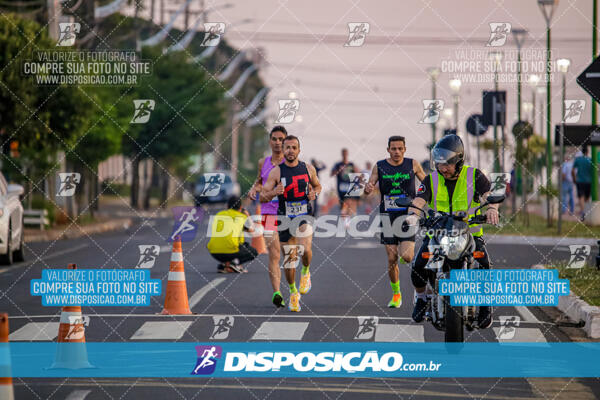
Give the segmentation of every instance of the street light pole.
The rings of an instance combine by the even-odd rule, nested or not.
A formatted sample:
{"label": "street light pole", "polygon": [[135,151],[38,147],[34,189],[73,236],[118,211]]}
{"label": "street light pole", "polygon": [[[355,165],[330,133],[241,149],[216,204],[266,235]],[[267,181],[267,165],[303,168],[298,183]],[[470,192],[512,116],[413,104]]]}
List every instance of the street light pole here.
{"label": "street light pole", "polygon": [[539,75],[537,75],[533,74],[529,76],[528,82],[532,89],[532,114],[531,121],[533,128],[534,134],[536,130],[536,104],[536,96],[537,86],[540,80],[540,79]]}
{"label": "street light pole", "polygon": [[[456,131],[457,136],[459,132],[459,104],[460,98],[459,96],[462,83],[460,79],[454,79],[450,80],[449,85],[453,93],[454,109],[454,127]],[[466,153],[466,157],[470,153],[469,148],[469,140],[468,136],[465,137]]]}
{"label": "street light pole", "polygon": [[552,185],[552,155],[551,132],[551,86],[550,81],[551,67],[550,60],[551,56],[550,52],[551,40],[551,29],[550,25],[553,14],[558,3],[558,0],[538,0],[538,4],[546,22],[547,49],[546,56],[546,93],[547,97],[546,101],[547,113],[546,126],[547,130],[546,155],[547,167],[546,176],[547,202],[547,225],[551,226],[550,210],[551,198],[550,190]]}
{"label": "street light pole", "polygon": [[[598,161],[597,146],[591,146],[592,167],[592,174],[591,197],[593,203],[598,200]],[[592,39],[593,55],[592,60],[596,58],[597,54],[597,15],[598,9],[597,4],[597,0],[593,0],[593,32]],[[591,100],[591,124],[595,126],[597,115],[597,103],[593,97]]]}
{"label": "street light pole", "polygon": [[[512,30],[513,37],[515,41],[518,51],[517,56],[517,102],[518,122],[522,122],[522,116],[521,111],[522,107],[521,102],[521,49],[524,42],[528,30],[516,28]],[[525,198],[525,179],[523,179],[522,169],[520,161],[515,163],[516,171],[517,184],[514,185],[515,189],[515,192],[512,197],[512,201],[513,215],[516,211],[516,199],[518,191],[518,182],[521,181],[521,195],[524,200]],[[521,135],[517,139],[517,148],[516,153],[520,155],[524,152],[522,151],[523,139]],[[517,160],[517,156],[515,154],[515,160]]]}
{"label": "street light pole", "polygon": [[559,141],[560,145],[559,154],[558,182],[559,188],[559,199],[558,222],[557,226],[558,234],[561,234],[562,222],[562,209],[563,207],[562,202],[563,196],[562,173],[562,168],[564,160],[564,135],[565,113],[566,85],[566,76],[570,63],[570,59],[558,59],[557,64],[558,68],[562,76],[562,112]]}
{"label": "street light pole", "polygon": [[[494,96],[493,119],[494,131],[493,129],[494,141],[493,151],[494,155],[494,166],[493,168],[496,173],[500,172],[499,156],[498,151],[498,146],[497,123],[496,119],[497,111],[497,105],[495,101],[496,96]],[[498,80],[498,69],[501,61],[503,57],[503,53],[499,51],[490,51],[489,56],[494,62],[494,91],[497,93],[499,89]]]}
{"label": "street light pole", "polygon": [[[432,100],[436,100],[436,87],[437,79],[440,73],[440,69],[436,67],[431,67],[427,69],[427,71],[432,83]],[[432,122],[434,123],[431,123],[432,135],[432,147],[435,145],[436,141],[436,122]]]}

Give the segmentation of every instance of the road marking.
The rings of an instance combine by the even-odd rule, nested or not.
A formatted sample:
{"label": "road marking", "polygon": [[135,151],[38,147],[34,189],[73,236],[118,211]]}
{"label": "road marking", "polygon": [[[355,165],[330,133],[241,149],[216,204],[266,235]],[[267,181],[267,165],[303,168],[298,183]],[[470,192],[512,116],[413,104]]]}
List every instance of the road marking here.
{"label": "road marking", "polygon": [[92,390],[77,390],[72,392],[67,396],[65,400],[84,400],[91,391]]}
{"label": "road marking", "polygon": [[0,270],[0,274],[8,272],[25,265],[32,265],[36,263],[60,256],[66,254],[71,253],[86,247],[89,247],[89,244],[84,243],[73,247],[72,248],[63,250],[47,255],[41,257],[41,260],[36,258],[34,261],[30,261],[22,262],[15,264],[9,267],[4,268]]}
{"label": "road marking", "polygon": [[59,322],[30,322],[9,335],[9,341],[53,341],[58,335]]}
{"label": "road marking", "polygon": [[[258,314],[228,314],[234,317],[242,319],[255,318],[267,318],[272,319],[276,318],[291,319],[351,319],[356,320],[357,316],[355,315],[294,315]],[[181,318],[190,318],[195,319],[205,317],[211,317],[224,315],[221,313],[219,314],[204,314],[182,315],[140,314],[87,314],[94,317],[115,318],[164,318],[173,319],[174,317]],[[58,319],[60,316],[52,315],[25,315],[23,316],[9,316],[9,319],[34,319],[38,318],[53,319]],[[412,321],[412,317],[378,317],[380,321],[384,320],[389,321]],[[554,322],[550,322],[538,321],[539,322],[521,320],[520,324],[529,324],[554,325]],[[498,319],[493,322],[500,322]]]}
{"label": "road marking", "polygon": [[375,342],[424,342],[424,327],[421,325],[405,325],[383,324],[379,324],[376,329],[375,338]]}
{"label": "road marking", "polygon": [[524,318],[521,322],[529,322],[538,323],[540,322],[530,310],[525,306],[515,306],[515,308],[519,314]]}
{"label": "road marking", "polygon": [[343,248],[360,249],[372,249],[380,247],[379,243],[373,242],[359,241],[361,242],[350,244],[342,247],[345,247]]}
{"label": "road marking", "polygon": [[309,324],[308,322],[277,322],[265,321],[260,326],[251,339],[252,340],[301,340]]}
{"label": "road marking", "polygon": [[189,301],[189,305],[190,309],[197,305],[204,296],[211,290],[215,288],[220,284],[226,280],[226,278],[216,278],[198,290],[194,294]]}
{"label": "road marking", "polygon": [[[529,328],[515,327],[515,334],[513,338],[509,339],[496,339],[501,343],[505,343],[509,344],[521,342],[536,343],[548,343],[544,335],[540,329],[534,328]],[[493,331],[494,331],[497,338],[500,331],[503,327],[493,327]]]}
{"label": "road marking", "polygon": [[160,251],[161,253],[168,252],[172,250],[172,247],[169,245],[163,245],[165,246],[160,246]]}
{"label": "road marking", "polygon": [[180,339],[193,322],[194,321],[152,321],[150,322],[145,322],[133,335],[130,339],[143,340],[166,339]]}
{"label": "road marking", "polygon": [[[348,393],[360,393],[389,395],[391,390],[397,396],[404,395],[408,397],[414,396],[415,391],[413,387],[407,387],[403,380],[390,386],[391,379],[387,379],[388,384],[384,387],[365,382],[369,379],[364,379],[365,383],[363,386],[333,383],[320,381],[318,385],[304,386],[297,384],[286,385],[285,383],[277,386],[275,390],[293,392],[319,392],[313,397],[317,398],[325,392],[335,393],[340,392],[341,396]],[[122,387],[131,389],[136,388],[166,388],[173,391],[174,384],[169,380],[153,378],[132,380],[122,379],[118,381],[99,378],[84,382],[82,378],[66,382],[48,382],[47,386],[74,387],[100,385],[104,387]],[[186,388],[201,390],[206,390],[206,388],[225,389],[239,391],[245,394],[249,390],[262,390],[273,391],[273,385],[259,384],[250,384],[245,381],[243,385],[237,384],[218,384],[207,380],[200,381],[193,379],[184,379],[176,383],[177,389]],[[442,388],[438,390],[421,388],[417,391],[424,398],[448,398],[465,399],[464,393],[452,393]],[[505,393],[496,395],[488,394],[484,397],[489,400],[503,400],[507,398]],[[552,382],[558,378],[538,380],[538,387],[547,381]],[[14,385],[22,386],[26,384],[19,380]],[[569,388],[577,383],[571,381]],[[564,389],[566,383],[559,387]]]}

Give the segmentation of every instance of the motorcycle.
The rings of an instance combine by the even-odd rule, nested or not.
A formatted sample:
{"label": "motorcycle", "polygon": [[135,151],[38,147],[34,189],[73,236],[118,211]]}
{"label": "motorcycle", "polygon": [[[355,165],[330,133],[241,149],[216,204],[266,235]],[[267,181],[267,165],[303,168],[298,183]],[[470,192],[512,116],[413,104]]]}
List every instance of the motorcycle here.
{"label": "motorcycle", "polygon": [[[436,329],[445,332],[445,342],[464,342],[464,327],[470,332],[478,328],[476,320],[476,306],[451,306],[449,296],[439,295],[439,280],[450,278],[450,270],[455,269],[473,269],[474,260],[486,256],[483,252],[475,251],[475,241],[469,230],[469,224],[481,224],[486,223],[486,215],[473,215],[467,222],[467,212],[461,211],[455,213],[435,212],[429,209],[427,214],[429,218],[420,218],[419,226],[426,229],[430,240],[427,251],[422,253],[422,257],[428,260],[425,268],[428,272],[427,305],[425,317]],[[490,195],[484,204],[480,205],[473,213],[490,204],[498,204],[504,201],[505,195]],[[409,198],[400,198],[395,201],[399,207],[411,207],[426,213],[423,209],[413,206]]]}

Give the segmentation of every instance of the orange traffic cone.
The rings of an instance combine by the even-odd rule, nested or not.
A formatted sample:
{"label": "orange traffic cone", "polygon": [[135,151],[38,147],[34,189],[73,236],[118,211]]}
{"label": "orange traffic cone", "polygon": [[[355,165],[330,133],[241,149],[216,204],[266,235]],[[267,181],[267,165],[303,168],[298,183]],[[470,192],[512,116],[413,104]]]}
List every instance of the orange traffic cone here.
{"label": "orange traffic cone", "polygon": [[181,241],[181,237],[176,237],[173,243],[173,247],[172,252],[164,307],[161,314],[166,315],[183,314],[188,315],[192,313],[189,307],[184,267]]}
{"label": "orange traffic cone", "polygon": [[[12,381],[12,377],[0,377],[0,399],[14,400],[14,394]],[[0,316],[0,343],[9,343],[9,329],[8,314],[3,312]],[[7,359],[0,358],[0,367],[1,375],[11,375],[10,353],[8,349],[8,344],[4,345],[0,344],[0,349],[7,345],[6,351],[2,351],[3,356]]]}
{"label": "orange traffic cone", "polygon": [[[87,350],[85,344],[85,335],[84,320],[82,315],[81,306],[63,306],[61,314],[57,340],[58,343],[57,352],[54,364],[50,367],[51,369],[62,368],[70,369],[93,368],[95,367],[88,362]],[[77,269],[76,264],[69,264],[67,269]]]}
{"label": "orange traffic cone", "polygon": [[[267,252],[266,244],[264,239],[262,225],[259,226],[260,231],[253,233],[251,242],[251,246],[257,250],[258,254],[266,254]],[[255,215],[261,216],[260,202],[256,207]],[[259,224],[256,225],[256,230]]]}

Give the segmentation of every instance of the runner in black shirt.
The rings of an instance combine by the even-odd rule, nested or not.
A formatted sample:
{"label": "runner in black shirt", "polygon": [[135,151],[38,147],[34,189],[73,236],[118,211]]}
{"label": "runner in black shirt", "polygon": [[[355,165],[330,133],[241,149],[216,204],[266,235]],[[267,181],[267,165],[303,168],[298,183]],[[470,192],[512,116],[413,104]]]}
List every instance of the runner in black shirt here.
{"label": "runner in black shirt", "polygon": [[365,194],[369,194],[375,189],[375,185],[379,182],[379,190],[381,195],[380,206],[380,217],[389,219],[389,224],[384,223],[381,235],[381,243],[385,245],[388,261],[388,273],[393,291],[393,297],[387,306],[394,308],[401,307],[401,296],[399,284],[399,276],[398,259],[399,255],[405,263],[411,262],[414,256],[415,237],[404,235],[400,232],[386,232],[386,226],[392,226],[393,222],[399,217],[407,214],[407,209],[396,205],[395,200],[402,197],[408,197],[412,199],[415,197],[415,176],[422,181],[426,176],[419,162],[413,159],[403,157],[406,149],[404,136],[393,136],[388,139],[388,148],[389,158],[378,161],[373,170],[365,189]]}
{"label": "runner in black shirt", "polygon": [[[285,273],[290,289],[289,310],[296,312],[300,311],[300,295],[308,293],[311,288],[311,282],[309,269],[312,258],[312,225],[307,221],[312,212],[311,201],[315,200],[321,190],[321,186],[317,177],[315,168],[311,165],[298,160],[300,149],[299,139],[293,135],[289,135],[283,140],[284,163],[272,169],[260,194],[260,202],[268,202],[278,195],[278,215],[286,218],[289,227],[278,231],[284,255],[284,265]],[[295,268],[300,254],[303,263],[299,291],[295,285]],[[296,230],[294,221],[299,225]]]}

